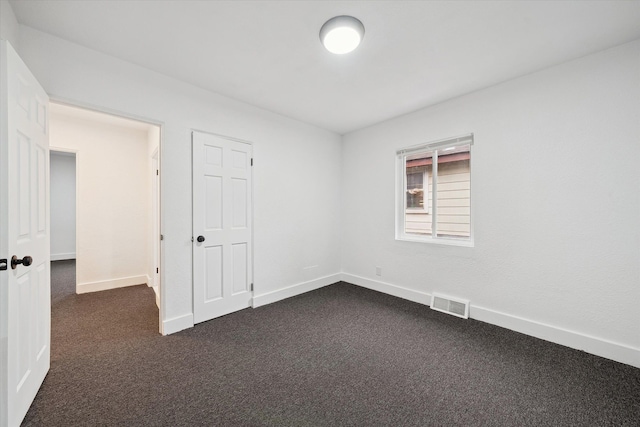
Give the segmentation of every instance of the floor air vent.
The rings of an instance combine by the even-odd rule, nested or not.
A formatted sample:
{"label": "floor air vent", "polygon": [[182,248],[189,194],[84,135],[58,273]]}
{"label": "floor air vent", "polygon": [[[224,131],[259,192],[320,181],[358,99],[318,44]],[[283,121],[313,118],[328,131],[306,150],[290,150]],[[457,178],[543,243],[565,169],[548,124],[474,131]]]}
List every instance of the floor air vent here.
{"label": "floor air vent", "polygon": [[469,317],[469,301],[442,295],[443,294],[432,293],[431,307],[432,309],[466,319]]}

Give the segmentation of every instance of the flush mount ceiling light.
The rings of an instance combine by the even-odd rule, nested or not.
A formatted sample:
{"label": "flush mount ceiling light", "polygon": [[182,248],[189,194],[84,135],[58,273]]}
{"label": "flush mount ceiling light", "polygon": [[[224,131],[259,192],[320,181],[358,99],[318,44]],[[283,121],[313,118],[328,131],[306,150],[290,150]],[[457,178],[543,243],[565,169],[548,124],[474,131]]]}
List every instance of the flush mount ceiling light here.
{"label": "flush mount ceiling light", "polygon": [[351,16],[342,15],[333,18],[327,21],[322,27],[320,31],[320,39],[322,43],[329,52],[336,54],[344,54],[353,51],[360,43],[364,35],[364,26],[359,20]]}

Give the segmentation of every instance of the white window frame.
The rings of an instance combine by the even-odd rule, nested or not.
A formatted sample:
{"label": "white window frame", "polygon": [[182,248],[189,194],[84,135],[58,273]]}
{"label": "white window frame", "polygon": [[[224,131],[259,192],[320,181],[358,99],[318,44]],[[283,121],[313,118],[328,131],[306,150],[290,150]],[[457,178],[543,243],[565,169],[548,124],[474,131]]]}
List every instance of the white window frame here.
{"label": "white window frame", "polygon": [[[468,239],[437,236],[437,180],[438,158],[439,152],[447,148],[463,145],[469,145],[471,154],[474,141],[473,133],[457,137],[444,139],[414,146],[402,148],[396,151],[396,211],[395,219],[396,223],[395,236],[396,240],[473,247],[474,243],[473,208],[473,191],[470,192],[471,201],[470,206],[470,235]],[[432,215],[432,235],[422,235],[411,233],[406,233],[406,213],[415,210],[406,208],[406,156],[420,152],[433,152],[433,157],[431,173],[433,178],[431,186],[432,196],[431,206],[425,209]],[[428,176],[425,170],[425,178],[423,182],[428,190]],[[424,191],[424,197],[428,202],[428,192]],[[423,210],[414,209],[418,212]]]}

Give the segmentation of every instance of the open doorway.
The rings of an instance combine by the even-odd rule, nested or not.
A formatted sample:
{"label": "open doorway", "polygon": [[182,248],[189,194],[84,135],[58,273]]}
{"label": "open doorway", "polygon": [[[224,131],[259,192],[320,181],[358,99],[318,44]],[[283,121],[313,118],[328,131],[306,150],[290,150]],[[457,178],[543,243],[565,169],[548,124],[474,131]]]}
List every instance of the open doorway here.
{"label": "open doorway", "polygon": [[146,285],[154,289],[156,306],[161,310],[160,273],[160,126],[126,118],[51,102],[50,127],[51,228],[52,304],[57,291],[68,292],[55,286],[71,287],[74,294],[81,294],[139,285]]}
{"label": "open doorway", "polygon": [[56,269],[51,282],[51,299],[53,305],[65,296],[76,291],[75,269],[76,261],[76,153],[72,151],[52,151],[50,153],[50,218],[51,240],[51,260]]}

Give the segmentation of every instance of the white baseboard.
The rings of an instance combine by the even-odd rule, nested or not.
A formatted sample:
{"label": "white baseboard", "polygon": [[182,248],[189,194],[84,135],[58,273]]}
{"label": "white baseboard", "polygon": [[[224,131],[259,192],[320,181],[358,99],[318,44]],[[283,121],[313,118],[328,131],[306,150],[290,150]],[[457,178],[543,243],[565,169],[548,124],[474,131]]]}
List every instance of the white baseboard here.
{"label": "white baseboard", "polygon": [[470,317],[475,319],[558,344],[640,368],[640,349],[613,342],[608,340],[554,326],[485,308],[470,304]]}
{"label": "white baseboard", "polygon": [[146,276],[147,278],[147,286],[152,288],[155,294],[155,299],[156,305],[159,309],[160,307],[160,302],[159,289],[157,285],[154,282],[153,278],[147,274]]}
{"label": "white baseboard", "polygon": [[[255,308],[291,297],[317,289],[340,281],[341,274],[337,273],[332,275],[305,282],[267,293],[259,295],[254,295],[251,307]],[[164,335],[169,335],[194,326],[194,318],[192,313],[169,319],[162,322],[162,329],[161,333]],[[154,287],[154,290],[158,289]]]}
{"label": "white baseboard", "polygon": [[308,292],[341,281],[341,274],[335,274],[316,279],[310,281],[304,282],[284,288],[259,295],[254,295],[252,305],[253,308],[255,308]]}
{"label": "white baseboard", "polygon": [[194,327],[194,322],[193,313],[183,315],[162,321],[162,335],[168,335],[190,328]]}
{"label": "white baseboard", "polygon": [[341,280],[349,283],[387,294],[412,301],[421,304],[430,305],[431,299],[431,294],[413,290],[388,283],[370,279],[359,276],[346,273],[341,273]]}
{"label": "white baseboard", "polygon": [[82,283],[77,284],[76,291],[79,294],[107,290],[112,289],[143,284],[147,283],[147,275],[140,275],[138,276],[134,276],[115,279],[92,282]]}
{"label": "white baseboard", "polygon": [[76,254],[75,252],[73,253],[68,253],[50,254],[50,260],[53,261],[67,260],[74,259],[76,258]]}
{"label": "white baseboard", "polygon": [[[476,306],[471,303],[470,308],[470,318],[485,322],[521,333],[551,342],[640,368],[640,349],[577,332],[508,314],[482,307]],[[343,281],[356,285],[398,297],[430,306],[431,295],[417,291],[343,272],[341,276]]]}

